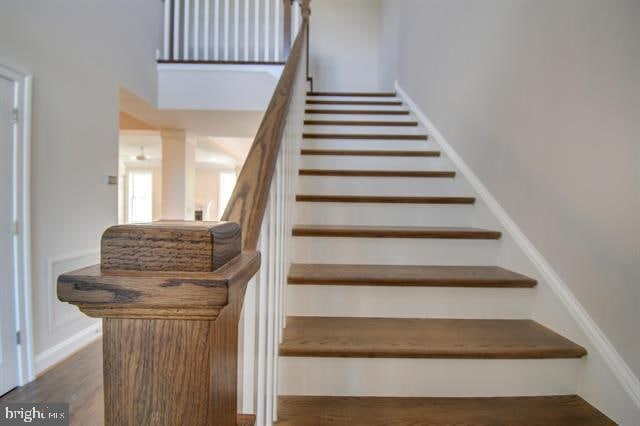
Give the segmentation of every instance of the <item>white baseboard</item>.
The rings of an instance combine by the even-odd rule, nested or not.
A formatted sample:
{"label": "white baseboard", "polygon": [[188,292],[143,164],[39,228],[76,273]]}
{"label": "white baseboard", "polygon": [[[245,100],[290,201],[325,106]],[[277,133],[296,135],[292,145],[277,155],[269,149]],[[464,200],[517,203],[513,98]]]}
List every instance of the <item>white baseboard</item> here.
{"label": "white baseboard", "polygon": [[408,106],[416,117],[427,130],[429,137],[434,139],[471,185],[512,238],[538,271],[573,317],[599,354],[604,360],[639,411],[640,409],[640,380],[636,376],[582,305],[572,293],[567,285],[544,258],[474,173],[415,103],[396,81],[395,87],[398,94]]}
{"label": "white baseboard", "polygon": [[102,321],[88,327],[35,356],[35,364],[36,376],[50,367],[66,358],[84,346],[101,337],[102,333]]}

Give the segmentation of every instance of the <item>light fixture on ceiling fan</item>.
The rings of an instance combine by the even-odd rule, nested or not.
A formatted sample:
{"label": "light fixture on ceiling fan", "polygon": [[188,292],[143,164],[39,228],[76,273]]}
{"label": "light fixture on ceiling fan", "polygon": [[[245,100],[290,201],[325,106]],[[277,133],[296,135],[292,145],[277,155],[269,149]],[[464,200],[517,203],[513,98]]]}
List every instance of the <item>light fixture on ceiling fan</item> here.
{"label": "light fixture on ceiling fan", "polygon": [[141,146],[140,149],[140,154],[135,157],[136,160],[141,161],[146,161],[150,159],[150,157],[145,155],[144,152],[144,147]]}

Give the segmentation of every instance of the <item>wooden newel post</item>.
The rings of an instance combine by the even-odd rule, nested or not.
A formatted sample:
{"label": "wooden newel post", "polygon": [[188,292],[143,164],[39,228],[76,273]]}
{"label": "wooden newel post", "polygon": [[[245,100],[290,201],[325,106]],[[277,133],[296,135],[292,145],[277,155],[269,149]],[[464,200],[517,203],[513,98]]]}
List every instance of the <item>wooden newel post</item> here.
{"label": "wooden newel post", "polygon": [[153,224],[113,226],[102,235],[101,264],[64,274],[58,279],[58,296],[60,300],[76,305],[89,316],[103,318],[103,333],[105,422],[106,426],[125,425],[213,425],[228,426],[237,424],[237,394],[238,322],[247,282],[260,267],[259,252],[241,252],[241,233],[238,224],[226,222],[158,222]]}

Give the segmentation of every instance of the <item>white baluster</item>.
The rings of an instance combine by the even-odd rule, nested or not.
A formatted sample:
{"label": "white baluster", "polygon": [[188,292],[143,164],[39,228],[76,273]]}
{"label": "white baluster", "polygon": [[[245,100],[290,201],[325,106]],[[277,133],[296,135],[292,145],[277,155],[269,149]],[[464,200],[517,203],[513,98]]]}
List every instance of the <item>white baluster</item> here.
{"label": "white baluster", "polygon": [[230,7],[229,0],[224,0],[224,44],[223,48],[224,54],[224,60],[227,61],[229,60],[229,46],[230,42],[229,19],[229,9]]}
{"label": "white baluster", "polygon": [[270,7],[269,9],[270,2],[269,0],[265,0],[264,24],[264,61],[269,61],[269,44],[270,18]]}
{"label": "white baluster", "polygon": [[259,61],[259,18],[260,0],[254,0],[254,61]]}
{"label": "white baluster", "polygon": [[271,419],[275,422],[278,418],[277,410],[278,400],[278,344],[280,341],[280,285],[282,278],[282,258],[281,254],[282,240],[281,230],[282,222],[282,194],[280,191],[280,182],[282,174],[282,150],[278,155],[272,189],[275,200],[276,207],[275,230],[274,234],[275,246],[275,256],[274,275],[273,314],[273,380],[271,384],[271,392],[273,396],[271,400]]}
{"label": "white baluster", "polygon": [[276,253],[275,250],[275,228],[276,214],[275,198],[273,195],[275,186],[273,180],[270,187],[269,204],[269,208],[272,213],[269,218],[269,244],[268,281],[267,330],[267,368],[265,412],[265,420],[271,422],[273,410],[273,406],[272,402],[274,398],[273,390],[274,372],[274,347],[275,343],[274,332],[274,310],[275,300],[274,298]]}
{"label": "white baluster", "polygon": [[280,8],[282,0],[275,0],[274,21],[274,60],[279,62],[280,56],[280,25],[281,15]]}
{"label": "white baluster", "polygon": [[164,4],[163,35],[163,59],[167,60],[171,59],[169,54],[170,46],[170,29],[171,11],[171,7],[172,3],[171,0],[165,0]]}
{"label": "white baluster", "polygon": [[190,0],[185,0],[184,7],[184,22],[183,27],[184,25],[183,38],[183,60],[189,60],[189,41],[190,21],[189,23],[190,17]]}
{"label": "white baluster", "polygon": [[180,33],[180,0],[174,0],[174,18],[173,41],[173,60],[180,60]]}
{"label": "white baluster", "polygon": [[239,61],[239,23],[240,9],[239,11],[240,0],[235,0],[234,3],[234,60]]}
{"label": "white baluster", "polygon": [[249,4],[250,6],[249,0],[244,0],[244,60],[247,61],[249,60]]}
{"label": "white baluster", "polygon": [[193,56],[194,60],[198,60],[200,55],[199,54],[199,45],[200,33],[199,29],[200,19],[200,0],[194,0],[194,32],[193,37],[194,35],[194,41]]}
{"label": "white baluster", "polygon": [[220,59],[219,52],[219,47],[220,17],[219,11],[220,7],[220,0],[214,0],[214,18],[213,22],[214,34],[214,41],[213,39],[214,46],[213,59],[217,61]]}
{"label": "white baluster", "polygon": [[263,218],[260,235],[259,245],[259,249],[261,253],[261,264],[257,286],[258,315],[256,315],[256,329],[258,330],[257,349],[256,394],[256,425],[266,425],[265,419],[266,397],[266,380],[267,376],[266,372],[267,322],[268,282],[268,266],[270,253],[268,252],[269,240],[268,231],[271,214],[268,205]]}
{"label": "white baluster", "polygon": [[294,19],[293,30],[294,36],[293,34],[292,46],[298,34],[300,28],[301,14],[300,5],[298,1],[294,1],[293,6],[292,4],[293,10],[293,15]]}
{"label": "white baluster", "polygon": [[241,396],[240,405],[243,413],[254,413],[255,375],[256,345],[256,324],[255,320],[257,311],[256,288],[256,282],[259,276],[254,276],[247,285],[241,316],[239,323],[239,350],[240,358],[238,363],[239,377],[239,383],[241,386]]}
{"label": "white baluster", "polygon": [[210,12],[210,0],[204,0],[204,31],[203,48],[204,52],[203,53],[203,57],[205,61],[209,60],[209,53],[210,31],[210,19],[211,21]]}

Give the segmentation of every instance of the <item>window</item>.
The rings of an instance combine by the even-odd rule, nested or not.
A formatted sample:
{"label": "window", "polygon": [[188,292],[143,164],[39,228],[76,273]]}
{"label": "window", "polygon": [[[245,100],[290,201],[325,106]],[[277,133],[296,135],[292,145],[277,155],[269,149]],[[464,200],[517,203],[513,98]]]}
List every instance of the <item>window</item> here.
{"label": "window", "polygon": [[131,171],[129,175],[128,187],[129,191],[128,219],[128,223],[147,222],[152,222],[152,193],[153,187],[151,171]]}
{"label": "window", "polygon": [[233,192],[236,182],[236,175],[234,171],[228,171],[220,172],[219,177],[219,190],[218,195],[219,217],[221,217],[226,207]]}

